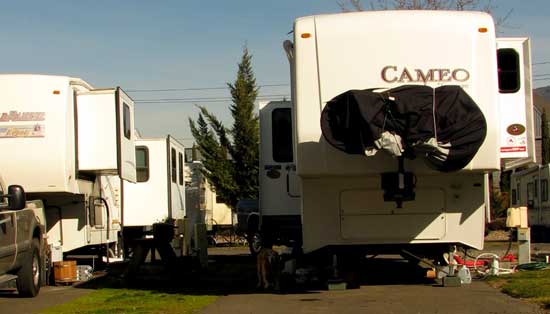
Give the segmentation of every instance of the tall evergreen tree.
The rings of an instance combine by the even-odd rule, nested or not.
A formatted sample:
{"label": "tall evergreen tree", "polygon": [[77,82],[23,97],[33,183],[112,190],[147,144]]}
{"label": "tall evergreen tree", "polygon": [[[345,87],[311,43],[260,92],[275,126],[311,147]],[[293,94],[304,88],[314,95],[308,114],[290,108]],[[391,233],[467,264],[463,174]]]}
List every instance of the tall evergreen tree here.
{"label": "tall evergreen tree", "polygon": [[240,190],[239,198],[253,198],[257,197],[258,191],[259,147],[259,120],[258,116],[254,111],[254,103],[256,99],[258,91],[251,64],[251,56],[245,47],[241,61],[238,66],[237,80],[232,84],[228,84],[231,94],[233,103],[230,109],[234,120],[233,128],[231,133],[233,138],[233,148],[232,155],[235,165],[235,181]]}
{"label": "tall evergreen tree", "polygon": [[541,131],[542,143],[541,147],[542,151],[542,164],[545,164],[550,163],[550,135],[547,116],[545,108],[543,108],[541,118]]}
{"label": "tall evergreen tree", "polygon": [[202,156],[203,168],[202,172],[214,188],[217,194],[227,205],[234,207],[239,199],[258,197],[259,147],[259,119],[254,110],[254,105],[258,92],[251,62],[252,57],[245,47],[239,64],[236,80],[228,85],[232,98],[232,103],[230,111],[234,121],[232,127],[229,131],[219,120],[204,107],[199,107],[201,111],[196,123],[191,119],[189,119],[192,134]]}

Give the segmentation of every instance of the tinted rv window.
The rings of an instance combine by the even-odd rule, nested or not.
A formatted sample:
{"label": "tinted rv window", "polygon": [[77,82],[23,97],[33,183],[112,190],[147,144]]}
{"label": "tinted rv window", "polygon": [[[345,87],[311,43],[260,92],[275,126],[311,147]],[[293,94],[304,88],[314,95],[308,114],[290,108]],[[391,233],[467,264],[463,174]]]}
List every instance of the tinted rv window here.
{"label": "tinted rv window", "polygon": [[124,132],[124,136],[128,139],[132,138],[131,137],[131,132],[130,113],[130,108],[126,103],[122,103],[124,104],[123,111],[123,120]]}
{"label": "tinted rv window", "polygon": [[178,154],[178,158],[179,174],[179,185],[183,185],[184,180],[183,173],[184,175],[183,162],[183,155],[181,152]]}
{"label": "tinted rv window", "polygon": [[519,56],[517,52],[513,49],[505,48],[507,49],[498,49],[497,53],[498,73],[499,91],[502,93],[513,93],[517,92],[520,88],[520,71]]}
{"label": "tinted rv window", "polygon": [[548,201],[548,180],[546,179],[542,179],[541,182],[541,200],[544,201]]}
{"label": "tinted rv window", "polygon": [[171,174],[172,182],[176,183],[177,181],[177,177],[176,179],[177,173],[176,155],[176,151],[173,147],[171,150]]}
{"label": "tinted rv window", "polygon": [[147,147],[143,146],[137,146],[136,149],[136,166],[137,182],[144,182],[148,181],[149,177],[149,152]]}
{"label": "tinted rv window", "polygon": [[277,108],[272,111],[272,148],[273,160],[276,162],[293,162],[292,149],[292,129],[291,112],[290,108]]}
{"label": "tinted rv window", "polygon": [[515,205],[517,204],[517,200],[516,189],[512,189],[512,204]]}

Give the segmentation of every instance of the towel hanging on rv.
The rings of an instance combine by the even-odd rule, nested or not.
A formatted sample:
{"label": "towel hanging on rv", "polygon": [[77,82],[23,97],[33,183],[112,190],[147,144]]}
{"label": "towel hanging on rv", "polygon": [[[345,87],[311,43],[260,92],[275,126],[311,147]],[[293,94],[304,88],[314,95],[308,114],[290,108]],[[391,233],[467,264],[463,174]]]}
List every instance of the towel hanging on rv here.
{"label": "towel hanging on rv", "polygon": [[382,148],[394,156],[403,155],[410,158],[419,155],[425,157],[428,164],[437,170],[446,172],[460,170],[470,162],[485,139],[487,126],[483,114],[477,105],[460,86],[445,86],[434,88],[427,86],[405,85],[382,92],[376,92],[372,89],[362,90],[350,90],[337,96],[328,102],[321,115],[321,126],[324,137],[332,146],[349,154],[360,154],[373,155]]}

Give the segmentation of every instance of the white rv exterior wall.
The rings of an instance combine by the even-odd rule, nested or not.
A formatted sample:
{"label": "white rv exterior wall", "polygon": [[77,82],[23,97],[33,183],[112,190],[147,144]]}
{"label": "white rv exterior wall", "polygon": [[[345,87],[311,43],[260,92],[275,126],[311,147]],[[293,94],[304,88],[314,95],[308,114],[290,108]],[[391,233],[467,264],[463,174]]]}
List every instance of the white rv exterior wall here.
{"label": "white rv exterior wall", "polygon": [[82,94],[77,95],[78,134],[79,148],[78,156],[79,170],[92,170],[96,169],[105,171],[110,170],[115,170],[118,168],[117,161],[118,157],[117,144],[117,138],[112,134],[117,134],[116,114],[116,109],[114,105],[115,98],[114,94],[115,90],[105,90],[105,91]]}
{"label": "white rv exterior wall", "polygon": [[149,180],[145,182],[138,182],[134,183],[128,182],[124,182],[124,226],[150,226],[154,223],[163,221],[168,218],[168,185],[167,172],[166,139],[140,139],[136,141],[136,147],[143,146],[147,147],[149,154]]}
{"label": "white rv exterior wall", "polygon": [[[43,113],[45,120],[37,121],[0,121],[0,133],[4,133],[0,138],[0,143],[2,150],[0,157],[0,163],[5,180],[13,184],[19,184],[25,187],[26,192],[78,192],[75,175],[74,105],[73,101],[74,89],[70,86],[70,82],[77,79],[59,76],[29,75],[0,75],[0,93],[2,100],[0,104],[0,115],[8,114],[13,111],[20,113],[29,112]],[[38,125],[42,127],[43,131],[40,136],[34,137],[10,136],[5,134],[11,128],[22,125],[27,126]],[[60,92],[55,95],[54,91]]]}
{"label": "white rv exterior wall", "polygon": [[[149,159],[149,179],[145,182],[124,182],[124,226],[150,226],[155,223],[164,221],[169,218],[178,219],[182,219],[186,216],[185,199],[185,186],[179,184],[179,153],[184,154],[184,146],[171,137],[165,138],[140,139],[136,140],[136,147],[144,146],[148,149]],[[173,182],[171,175],[171,149],[176,149],[176,182]]]}

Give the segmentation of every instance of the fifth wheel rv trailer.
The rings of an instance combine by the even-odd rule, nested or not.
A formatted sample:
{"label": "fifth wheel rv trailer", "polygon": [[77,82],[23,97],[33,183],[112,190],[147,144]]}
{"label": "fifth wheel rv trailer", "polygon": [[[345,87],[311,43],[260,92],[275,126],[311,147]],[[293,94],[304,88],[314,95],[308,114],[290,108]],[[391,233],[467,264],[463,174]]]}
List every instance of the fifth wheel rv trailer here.
{"label": "fifth wheel rv trailer", "polygon": [[52,247],[52,261],[60,261],[69,254],[78,255],[89,254],[102,256],[116,245],[121,225],[121,210],[124,205],[121,197],[120,180],[136,181],[134,137],[131,131],[134,127],[134,102],[119,88],[95,89],[83,80],[64,76],[28,75],[0,75],[0,146],[2,150],[0,157],[0,169],[7,184],[19,184],[24,186],[29,200],[40,200],[44,203],[47,240]]}
{"label": "fifth wheel rv trailer", "polygon": [[[267,193],[261,192],[260,205],[263,236],[273,236],[283,228],[301,230],[294,240],[304,253],[323,252],[378,252],[407,250],[422,256],[438,258],[455,245],[479,249],[483,247],[484,227],[489,201],[488,173],[501,169],[501,164],[519,160],[514,166],[533,161],[533,144],[529,46],[528,39],[496,39],[492,16],[478,12],[412,11],[381,11],[299,17],[294,24],[294,42],[286,41],[284,46],[290,62],[292,106],[275,105],[271,111],[272,121],[288,125],[290,113],[295,134],[275,125],[265,130],[273,136],[272,150],[267,152],[262,142],[263,161],[270,154],[269,163],[262,164],[261,182],[279,181],[288,205],[266,208]],[[263,224],[284,215],[277,224]],[[284,113],[287,117],[281,120],[275,116]]]}
{"label": "fifth wheel rv trailer", "polygon": [[[141,238],[146,235],[153,234],[153,225],[160,223],[166,223],[179,227],[176,236],[183,235],[186,244],[185,248],[190,248],[189,244],[191,240],[195,223],[199,222],[199,211],[192,208],[186,208],[186,202],[184,172],[184,146],[173,137],[169,136],[165,138],[140,138],[135,141],[137,179],[135,183],[124,181],[123,186],[125,205],[123,213],[123,219],[124,239],[125,243]],[[185,254],[190,252],[181,252]]]}

